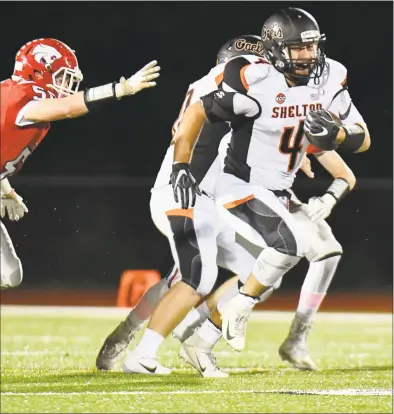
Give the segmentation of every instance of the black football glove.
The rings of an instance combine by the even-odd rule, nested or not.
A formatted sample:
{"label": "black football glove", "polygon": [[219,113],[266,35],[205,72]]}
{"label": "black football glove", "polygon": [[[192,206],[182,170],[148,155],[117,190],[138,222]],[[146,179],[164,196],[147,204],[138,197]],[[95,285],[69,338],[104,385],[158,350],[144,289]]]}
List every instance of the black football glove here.
{"label": "black football glove", "polygon": [[196,200],[196,194],[201,195],[201,191],[195,179],[191,173],[189,167],[189,163],[177,163],[172,165],[172,172],[170,181],[173,188],[174,198],[177,203],[181,200],[182,209],[186,209],[190,207],[194,207]]}
{"label": "black football glove", "polygon": [[304,132],[309,142],[316,147],[326,151],[334,150],[339,146],[335,142],[339,131],[339,127],[331,115],[327,110],[322,109],[317,111],[310,111],[307,116],[304,122]]}

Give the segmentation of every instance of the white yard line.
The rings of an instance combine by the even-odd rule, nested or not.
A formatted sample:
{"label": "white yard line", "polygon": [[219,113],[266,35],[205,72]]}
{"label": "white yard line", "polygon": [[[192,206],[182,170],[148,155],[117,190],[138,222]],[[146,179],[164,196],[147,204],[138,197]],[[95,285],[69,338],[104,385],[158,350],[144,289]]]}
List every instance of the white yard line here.
{"label": "white yard line", "polygon": [[[38,342],[49,343],[58,342],[63,343],[71,341],[69,335],[60,336],[56,335],[53,336],[49,335],[21,335],[3,334],[2,332],[1,337],[2,341],[12,340],[14,342]],[[92,338],[89,336],[72,336],[72,341],[79,342],[89,342]]]}
{"label": "white yard line", "polygon": [[56,356],[58,357],[65,356],[65,354],[69,354],[66,356],[73,355],[96,355],[98,351],[93,351],[87,352],[82,350],[80,351],[67,351],[63,350],[55,351],[48,350],[38,351],[30,350],[32,351],[26,350],[18,350],[16,351],[2,351],[0,352],[1,356]]}
{"label": "white yard line", "polygon": [[[124,318],[130,312],[131,308],[105,307],[80,307],[58,306],[33,306],[11,305],[2,305],[0,309],[0,313],[2,317],[9,316],[35,316],[58,317],[74,317],[105,318]],[[362,313],[340,312],[321,312],[317,314],[317,321],[341,323],[359,323],[363,324],[368,323],[392,323],[393,319],[393,315],[389,313]],[[266,321],[290,321],[295,312],[281,311],[254,311],[251,316],[251,320]]]}
{"label": "white yard line", "polygon": [[284,389],[276,390],[248,390],[227,391],[225,390],[199,390],[195,391],[191,390],[158,391],[154,392],[146,391],[109,391],[61,392],[2,392],[1,395],[3,396],[70,396],[93,395],[176,395],[191,395],[214,394],[232,394],[236,395],[249,394],[281,394],[304,395],[326,395],[349,396],[389,396],[393,395],[393,390],[371,389],[358,389],[336,390],[288,390]]}

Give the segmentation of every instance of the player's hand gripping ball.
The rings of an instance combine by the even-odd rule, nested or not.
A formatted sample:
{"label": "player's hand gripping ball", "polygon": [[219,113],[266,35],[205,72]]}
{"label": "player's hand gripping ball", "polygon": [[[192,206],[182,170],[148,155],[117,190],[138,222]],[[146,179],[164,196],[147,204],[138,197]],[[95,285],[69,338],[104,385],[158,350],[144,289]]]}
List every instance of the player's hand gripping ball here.
{"label": "player's hand gripping ball", "polygon": [[335,114],[323,109],[315,111],[310,111],[307,116],[304,122],[304,132],[309,142],[316,147],[326,151],[334,150],[339,147],[335,141],[340,130],[341,121]]}

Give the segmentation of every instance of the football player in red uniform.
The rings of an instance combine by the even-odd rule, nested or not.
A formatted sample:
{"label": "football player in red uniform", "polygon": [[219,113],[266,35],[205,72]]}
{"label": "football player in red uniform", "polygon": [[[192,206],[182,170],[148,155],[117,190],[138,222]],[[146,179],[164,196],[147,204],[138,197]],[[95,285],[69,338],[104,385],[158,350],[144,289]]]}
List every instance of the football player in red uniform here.
{"label": "football player in red uniform", "polygon": [[[50,122],[81,116],[90,112],[105,101],[118,99],[135,94],[142,90],[156,85],[155,79],[159,76],[160,69],[156,61],[152,61],[128,79],[122,77],[120,81],[78,91],[79,85],[83,78],[76,56],[73,50],[61,41],[49,38],[43,38],[28,42],[17,52],[13,75],[0,83],[1,146],[0,161],[1,201],[1,218],[7,214],[10,220],[19,220],[28,211],[21,197],[17,195],[8,182],[8,177],[16,173],[22,166],[27,157],[33,152],[46,135],[50,127]],[[1,223],[1,288],[16,287],[22,282],[22,267],[13,247],[11,240],[3,223]]]}

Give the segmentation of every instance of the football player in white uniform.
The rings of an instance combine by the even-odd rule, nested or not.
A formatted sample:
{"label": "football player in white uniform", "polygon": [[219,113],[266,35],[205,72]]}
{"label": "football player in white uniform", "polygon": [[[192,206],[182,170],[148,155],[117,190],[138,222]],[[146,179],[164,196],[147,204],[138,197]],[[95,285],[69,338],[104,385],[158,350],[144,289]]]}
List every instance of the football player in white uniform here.
{"label": "football player in white uniform", "polygon": [[[148,319],[153,308],[158,300],[167,289],[165,281],[150,289],[134,310],[130,313],[129,317],[116,328],[114,332],[109,335],[100,351],[96,362],[99,369],[110,369],[114,367],[114,363],[117,358],[126,348],[134,334],[140,327],[143,322]],[[323,257],[325,253],[332,256],[332,263],[320,263],[316,266],[311,266],[304,284],[303,290],[315,280],[324,279],[328,285],[333,276],[342,251],[341,247],[332,234],[327,224],[323,222],[318,225],[313,225],[310,221],[309,225],[310,231],[320,235],[319,252],[310,251],[309,255],[319,259]],[[291,328],[292,335],[285,342],[288,346],[285,354],[281,352],[282,357],[289,360],[296,366],[302,368],[313,369],[314,364],[310,359],[306,347],[306,338],[310,325],[301,322],[298,311]],[[208,306],[195,313],[199,316],[184,320],[175,332],[177,337],[183,341],[192,333],[193,323],[197,322],[202,323],[208,312]],[[208,147],[204,142],[203,133],[194,151],[201,155],[201,149],[207,151]],[[173,148],[170,147],[161,170],[169,169],[168,158],[172,157]],[[191,95],[188,91],[184,106],[181,111],[180,118],[191,100]],[[348,178],[346,172],[341,171],[342,177],[345,176],[351,187],[355,184],[351,182],[354,177],[351,172]],[[220,338],[220,333],[212,323],[210,329],[215,338]],[[163,181],[159,188],[167,183],[163,174],[159,174],[156,183]],[[213,145],[214,151],[208,151],[204,157],[208,158],[217,153],[217,146]],[[331,160],[335,153],[330,154],[326,153],[325,158],[326,165]],[[295,212],[295,216],[300,215],[302,220],[308,219],[304,212]],[[239,40],[237,45],[242,46],[244,41]],[[204,359],[209,361],[210,358],[200,358],[201,362]],[[299,308],[304,305],[301,299]],[[222,80],[220,74],[217,79]],[[208,376],[206,371],[203,376]],[[219,140],[222,135],[218,134]],[[175,127],[180,123],[176,122]],[[198,309],[203,307],[203,303]]]}
{"label": "football player in white uniform", "polygon": [[[173,283],[173,276],[181,279],[162,300],[164,306],[171,301],[171,306],[164,313],[159,309],[155,311],[145,332],[138,346],[127,358],[123,367],[125,372],[169,374],[170,370],[155,362],[156,351],[162,341],[184,318],[189,311],[199,303],[211,292],[217,279],[218,265],[232,271],[245,281],[253,266],[254,257],[235,241],[234,230],[221,225],[213,197],[215,180],[220,170],[219,160],[214,162],[217,157],[219,144],[222,138],[229,130],[228,124],[208,125],[201,131],[190,166],[197,181],[201,187],[202,193],[193,209],[183,210],[180,204],[174,201],[173,190],[169,180],[174,154],[174,144],[179,123],[187,107],[195,102],[202,96],[217,89],[220,84],[225,62],[231,57],[243,55],[252,55],[263,56],[260,36],[244,35],[228,41],[221,49],[218,55],[218,64],[204,77],[190,85],[185,100],[173,129],[173,139],[167,151],[151,193],[150,207],[152,218],[157,228],[168,238],[175,263],[175,267],[167,279],[150,289],[142,303],[106,340],[96,360],[97,367],[101,369],[110,369],[116,356],[125,350],[135,331],[140,327],[142,319],[148,318],[157,301],[168,290],[167,283]],[[212,363],[205,376],[228,376],[215,369]],[[208,316],[211,310],[204,303],[196,309]]]}
{"label": "football player in white uniform", "polygon": [[[262,39],[268,62],[247,57],[236,57],[226,64],[221,88],[203,97],[186,111],[179,129],[175,146],[173,172],[171,179],[176,194],[183,194],[182,208],[189,209],[190,201],[199,191],[188,164],[201,127],[204,123],[231,122],[232,134],[223,172],[217,182],[215,196],[217,206],[223,220],[246,240],[263,248],[248,279],[235,298],[229,301],[222,311],[223,337],[230,346],[239,352],[245,348],[245,333],[249,315],[262,293],[269,289],[310,250],[310,242],[301,225],[288,210],[291,186],[309,142],[321,149],[331,150],[339,146],[349,152],[363,152],[369,148],[370,138],[365,122],[351,101],[346,85],[346,68],[339,63],[325,57],[322,46],[325,39],[313,17],[302,9],[289,8],[277,12],[265,22],[262,31]],[[338,177],[322,197],[311,199],[308,204],[309,216],[316,220],[326,217],[336,203],[349,192],[349,182]],[[324,294],[312,295],[310,300],[316,303],[323,299]],[[339,126],[328,110],[345,122]]]}
{"label": "football player in white uniform", "polygon": [[[291,324],[290,330],[288,335],[279,348],[279,354],[283,360],[289,361],[296,368],[304,370],[314,370],[318,367],[311,358],[307,346],[308,335],[313,324],[314,318],[334,276],[342,254],[342,248],[333,235],[329,225],[322,218],[330,213],[321,209],[318,215],[305,204],[301,203],[292,191],[288,207],[291,213],[303,227],[304,232],[308,234],[311,241],[309,251],[305,257],[310,261],[308,272],[303,283],[296,313]],[[210,319],[204,322],[199,330],[192,327],[179,331],[183,323],[175,329],[174,334],[180,331],[176,336],[183,343],[180,355],[204,376],[205,361],[213,358],[212,351],[221,336],[212,334],[212,324],[221,329],[221,315],[223,308],[229,300],[237,295],[239,286],[231,285],[220,299],[216,310],[210,315]],[[307,152],[314,155],[320,163],[334,179],[345,179],[349,184],[349,191],[354,187],[356,180],[353,173],[336,151],[322,151],[309,144]],[[236,240],[240,243],[257,257],[261,254],[262,249],[257,246],[252,246],[241,237]],[[304,156],[302,169],[310,178],[314,176],[306,157]],[[221,158],[224,159],[223,151],[228,145],[230,137],[226,136],[222,141],[220,148]],[[266,301],[271,295],[264,295],[260,298],[260,302]],[[281,278],[274,287],[275,291],[281,283]],[[194,331],[192,336],[190,331]]]}

